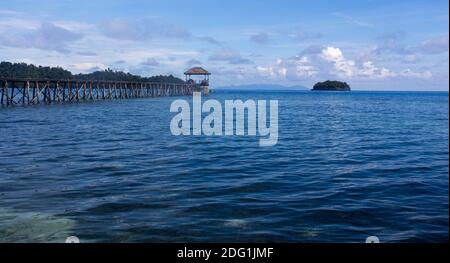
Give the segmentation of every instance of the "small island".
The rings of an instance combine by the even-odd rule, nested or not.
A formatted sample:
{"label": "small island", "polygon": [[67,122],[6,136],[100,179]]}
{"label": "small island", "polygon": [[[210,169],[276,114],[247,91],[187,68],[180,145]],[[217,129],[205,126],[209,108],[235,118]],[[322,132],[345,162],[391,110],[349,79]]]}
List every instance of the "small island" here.
{"label": "small island", "polygon": [[345,82],[335,81],[326,80],[328,81],[323,82],[319,82],[315,84],[312,90],[315,91],[351,91],[351,89],[349,85]]}

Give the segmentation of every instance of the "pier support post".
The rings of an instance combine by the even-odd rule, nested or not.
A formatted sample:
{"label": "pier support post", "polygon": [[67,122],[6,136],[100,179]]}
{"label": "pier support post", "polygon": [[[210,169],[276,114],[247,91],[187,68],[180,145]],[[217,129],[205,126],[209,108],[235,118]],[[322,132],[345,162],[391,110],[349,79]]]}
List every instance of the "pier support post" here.
{"label": "pier support post", "polygon": [[193,90],[204,87],[194,87],[185,83],[175,83],[153,82],[136,82],[106,81],[86,80],[79,81],[75,80],[24,80],[20,79],[4,80],[0,79],[0,105],[31,104],[38,104],[42,102],[49,104],[57,102],[87,101],[85,100],[140,98],[152,97],[192,95]]}
{"label": "pier support post", "polygon": [[3,82],[2,89],[2,93],[1,102],[3,106],[4,101],[4,97],[6,100],[6,104],[9,105],[9,84],[7,80],[6,80],[4,81]]}

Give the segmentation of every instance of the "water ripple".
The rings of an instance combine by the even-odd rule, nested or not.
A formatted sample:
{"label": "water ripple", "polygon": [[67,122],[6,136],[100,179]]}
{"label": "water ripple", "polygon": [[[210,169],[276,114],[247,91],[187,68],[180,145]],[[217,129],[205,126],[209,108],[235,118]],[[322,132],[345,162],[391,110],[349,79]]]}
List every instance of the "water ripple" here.
{"label": "water ripple", "polygon": [[[169,132],[171,98],[113,101],[108,102],[0,109],[0,237],[0,241],[59,241],[63,235],[76,235],[87,242],[266,242],[363,242],[368,235],[376,235],[384,242],[448,242],[448,93],[382,93],[354,92],[350,93],[274,92],[216,92],[210,97],[222,101],[229,98],[252,99],[279,99],[279,144],[270,148],[260,148],[256,137],[174,137]],[[29,225],[35,221],[37,228],[18,229],[17,224]]]}

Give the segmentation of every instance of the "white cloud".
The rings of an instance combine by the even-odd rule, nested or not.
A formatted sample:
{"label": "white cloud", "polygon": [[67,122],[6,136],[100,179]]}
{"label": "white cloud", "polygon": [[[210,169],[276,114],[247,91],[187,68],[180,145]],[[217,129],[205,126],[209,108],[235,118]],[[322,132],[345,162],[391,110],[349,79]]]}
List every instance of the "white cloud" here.
{"label": "white cloud", "polygon": [[283,67],[282,67],[280,68],[279,68],[278,73],[284,80],[287,76],[287,72],[288,72],[287,68]]}
{"label": "white cloud", "polygon": [[375,78],[380,78],[395,77],[396,75],[395,73],[390,70],[386,68],[380,68],[376,67],[372,61],[367,61],[363,63],[361,68],[359,69],[358,73],[360,77]]}
{"label": "white cloud", "polygon": [[284,79],[295,80],[306,79],[310,78],[314,76],[318,73],[315,67],[310,62],[306,56],[296,56],[286,59],[278,59],[274,65],[268,66],[257,66],[256,68],[259,74],[264,77],[265,76],[274,79]]}
{"label": "white cloud", "polygon": [[354,75],[355,71],[355,63],[353,60],[349,60],[345,59],[342,52],[339,48],[331,47],[326,47],[328,48],[323,49],[321,55],[322,58],[327,61],[332,62],[333,62],[338,75],[344,76],[347,77],[351,77]]}
{"label": "white cloud", "polygon": [[310,78],[316,75],[318,72],[315,66],[312,65],[307,56],[297,56],[293,58],[292,57],[293,67],[294,73],[297,78],[302,79],[306,78]]}
{"label": "white cloud", "polygon": [[406,78],[416,78],[429,79],[434,75],[429,71],[419,72],[408,69],[402,70],[397,72],[387,68],[376,66],[373,61],[364,61],[358,64],[354,60],[346,59],[341,49],[334,47],[325,47],[320,53],[316,52],[309,55],[296,56],[286,59],[277,59],[276,63],[268,66],[262,66],[260,65],[256,67],[258,73],[270,79],[285,80],[283,79],[294,80],[320,79],[337,77],[344,79],[382,79],[399,77]]}
{"label": "white cloud", "polygon": [[270,66],[266,67],[261,66],[257,66],[256,68],[259,73],[263,76],[271,78],[275,78],[279,76],[275,73],[275,71],[274,67]]}
{"label": "white cloud", "polygon": [[[268,46],[264,56],[258,55],[248,55],[262,53],[247,46],[235,43],[235,48],[208,36],[197,35],[177,26],[151,18],[143,19],[138,17],[121,20],[103,20],[109,22],[89,24],[77,21],[65,21],[60,17],[25,16],[0,9],[0,44],[7,60],[25,61],[29,59],[38,64],[48,65],[55,62],[76,72],[87,72],[97,69],[104,69],[110,66],[119,66],[126,71],[132,69],[147,69],[153,66],[151,73],[156,74],[171,71],[182,73],[184,68],[193,65],[200,65],[202,60],[208,69],[223,67],[234,71],[228,75],[219,74],[213,78],[226,82],[235,77],[250,82],[258,82],[261,75],[272,80],[281,82],[330,79],[359,80],[378,80],[390,78],[429,79],[438,79],[440,71],[449,74],[441,64],[433,68],[427,55],[448,53],[448,35],[434,37],[422,42],[410,43],[403,33],[399,32],[379,37],[379,42],[366,46],[368,55],[364,56],[357,54],[361,48],[348,51],[350,45],[340,42],[325,46],[315,41],[288,46],[297,50],[311,45],[296,56],[273,59],[289,49],[269,51],[274,46]],[[298,40],[317,39],[322,35],[300,31],[266,31],[259,29],[246,35],[253,41],[260,44],[269,43],[281,46],[294,38]],[[203,44],[219,44],[219,46],[205,50]],[[358,24],[357,20],[337,14],[342,18]],[[121,38],[128,41],[116,41]],[[145,61],[146,57],[153,59]]]}
{"label": "white cloud", "polygon": [[344,58],[342,53],[340,49],[338,48],[330,47],[326,47],[328,48],[323,49],[321,53],[323,58],[328,61],[334,62],[339,60],[343,60]]}

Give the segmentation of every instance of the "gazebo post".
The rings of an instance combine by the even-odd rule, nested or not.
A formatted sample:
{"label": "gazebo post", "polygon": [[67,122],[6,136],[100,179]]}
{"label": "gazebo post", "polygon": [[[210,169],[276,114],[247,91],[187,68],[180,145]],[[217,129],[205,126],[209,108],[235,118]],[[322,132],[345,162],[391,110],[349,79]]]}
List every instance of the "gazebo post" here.
{"label": "gazebo post", "polygon": [[195,67],[190,69],[184,73],[186,77],[186,81],[190,80],[192,76],[204,76],[203,81],[202,81],[198,84],[194,82],[194,91],[199,91],[203,93],[204,95],[208,95],[209,93],[209,77],[211,73],[204,69],[200,67]]}

